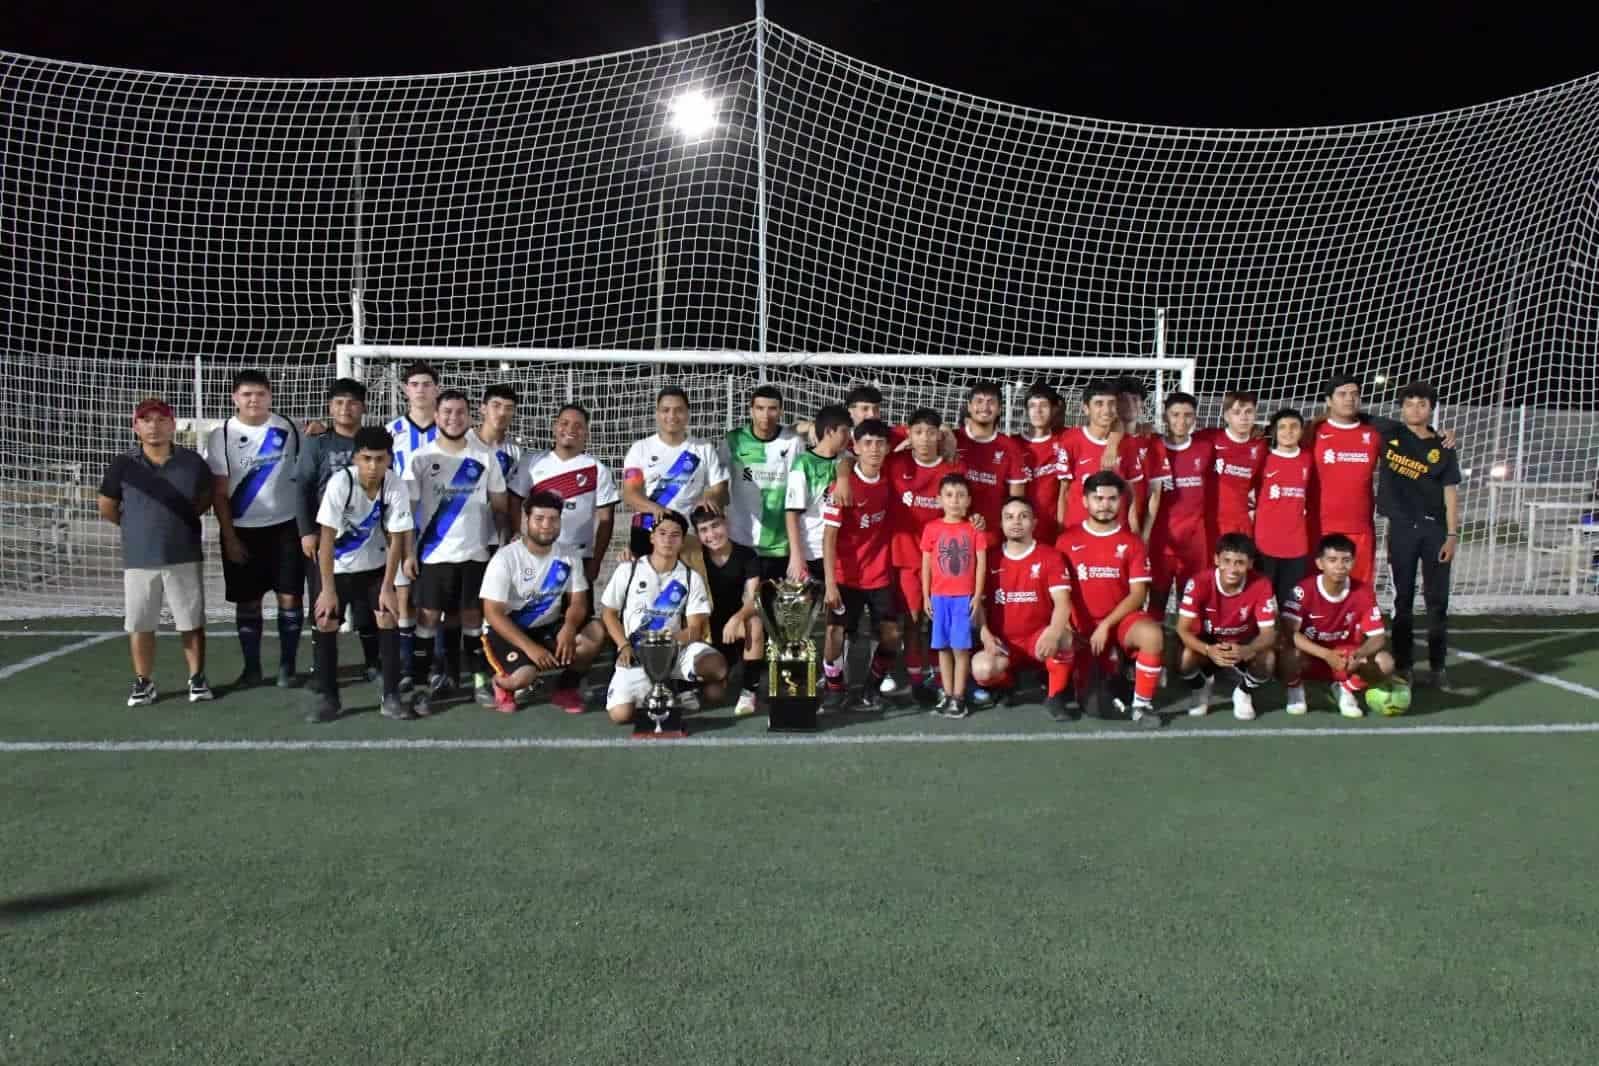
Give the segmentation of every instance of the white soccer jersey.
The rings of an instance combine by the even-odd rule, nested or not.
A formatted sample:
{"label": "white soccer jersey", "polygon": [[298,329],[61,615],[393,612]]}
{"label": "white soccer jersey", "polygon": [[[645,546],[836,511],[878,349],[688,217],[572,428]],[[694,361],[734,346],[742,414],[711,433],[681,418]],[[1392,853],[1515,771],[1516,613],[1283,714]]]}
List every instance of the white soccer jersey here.
{"label": "white soccer jersey", "polygon": [[[468,430],[466,436],[468,443],[494,454],[499,464],[501,472],[509,491],[512,474],[520,462],[524,454],[522,445],[513,437],[508,434],[498,443],[491,445],[484,441],[475,427]],[[493,544],[498,545],[499,538],[497,532]]]}
{"label": "white soccer jersey", "polygon": [[632,445],[624,459],[624,480],[633,477],[643,478],[645,496],[662,506],[686,516],[698,505],[708,488],[727,481],[727,475],[713,443],[688,437],[681,444],[669,445],[657,433]]}
{"label": "white soccer jersey", "polygon": [[294,472],[298,461],[300,439],[298,431],[291,421],[273,412],[260,426],[251,426],[231,417],[209,434],[206,458],[213,474],[227,477],[233,524],[241,528],[261,528],[296,520],[299,504]]}
{"label": "white soccer jersey", "polygon": [[587,591],[589,587],[583,568],[573,553],[557,544],[542,556],[533,554],[520,537],[497,551],[485,570],[480,592],[481,598],[505,603],[513,621],[524,629],[534,629],[560,621],[564,612],[563,597],[567,594]]}
{"label": "white soccer jersey", "polygon": [[632,563],[620,565],[612,574],[600,599],[601,605],[621,611],[624,631],[631,637],[643,631],[678,628],[680,615],[710,615],[711,601],[703,578],[680,560],[668,574],[657,573],[647,557]]}
{"label": "white soccer jersey", "polygon": [[424,446],[411,457],[404,474],[412,498],[418,532],[418,557],[421,563],[454,563],[488,560],[497,537],[490,495],[507,491],[498,462],[490,451],[468,444],[458,455],[443,450],[438,441]]}
{"label": "white soccer jersey", "polygon": [[393,440],[393,455],[392,468],[396,473],[404,474],[409,457],[426,445],[434,441],[437,436],[437,424],[433,423],[425,428],[419,426],[410,419],[409,415],[404,415],[390,422],[386,427]]}
{"label": "white soccer jersey", "polygon": [[413,529],[414,521],[408,489],[399,476],[388,469],[376,498],[370,498],[360,486],[355,468],[348,467],[329,479],[318,510],[317,523],[335,530],[334,551],[334,573],[359,573],[382,568],[386,565],[387,538],[382,534],[400,534]]}
{"label": "white soccer jersey", "polygon": [[566,501],[558,544],[567,547],[584,559],[593,558],[596,509],[615,505],[620,497],[613,475],[607,466],[585,452],[565,460],[553,451],[527,453],[508,480],[509,490],[525,499],[538,491],[551,491]]}

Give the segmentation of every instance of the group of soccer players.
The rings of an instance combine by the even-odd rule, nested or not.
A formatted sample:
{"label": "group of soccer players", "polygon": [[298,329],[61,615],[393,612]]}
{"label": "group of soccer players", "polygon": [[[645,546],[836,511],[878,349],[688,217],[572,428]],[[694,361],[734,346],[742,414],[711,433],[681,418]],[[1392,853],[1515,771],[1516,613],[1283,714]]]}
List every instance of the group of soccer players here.
{"label": "group of soccer players", "polygon": [[[768,665],[757,599],[771,580],[812,581],[829,611],[823,650],[824,706],[872,711],[907,689],[895,678],[901,655],[910,693],[938,715],[959,718],[1036,674],[1051,716],[1067,721],[1107,696],[1135,722],[1160,724],[1154,703],[1166,666],[1165,608],[1179,589],[1176,672],[1193,691],[1184,709],[1205,714],[1218,675],[1233,681],[1233,715],[1251,720],[1259,687],[1281,681],[1289,714],[1306,713],[1305,679],[1331,681],[1340,713],[1361,716],[1361,690],[1376,686],[1381,710],[1408,703],[1370,585],[1374,565],[1373,482],[1384,427],[1359,411],[1359,384],[1351,377],[1329,383],[1326,415],[1310,426],[1298,411],[1277,411],[1262,436],[1253,395],[1228,392],[1220,428],[1197,429],[1195,397],[1177,392],[1163,398],[1164,433],[1138,424],[1147,393],[1135,378],[1095,381],[1081,392],[1081,424],[1066,427],[1067,401],[1042,382],[1026,394],[1027,431],[1011,437],[999,429],[1003,392],[991,382],[972,383],[955,426],[924,407],[898,425],[883,419],[881,393],[866,385],[790,426],[779,389],[761,385],[750,395],[749,420],[715,443],[690,436],[690,397],[671,386],[655,397],[655,431],[629,448],[620,485],[587,449],[589,412],[574,402],[557,410],[547,450],[524,449],[510,431],[519,396],[510,384],[490,385],[477,401],[441,385],[433,367],[416,363],[404,372],[407,413],[385,426],[364,425],[365,387],[343,378],[329,388],[327,420],[302,430],[271,408],[270,381],[257,371],[236,376],[233,415],[209,439],[227,596],[235,605],[245,686],[261,683],[262,597],[277,595],[281,685],[293,686],[307,580],[315,630],[314,722],[341,715],[337,633],[346,616],[360,635],[368,680],[381,683],[383,715],[401,720],[425,716],[468,675],[477,702],[508,713],[542,675],[554,675],[550,702],[573,714],[584,710],[577,682],[609,643],[618,650],[605,701],[612,720],[626,722],[650,686],[630,647],[645,630],[668,629],[683,646],[676,678],[686,700],[715,698],[740,665],[736,716],[756,713]],[[624,552],[592,609],[619,501],[634,515]],[[847,647],[867,614],[875,649],[865,675],[847,684]]]}

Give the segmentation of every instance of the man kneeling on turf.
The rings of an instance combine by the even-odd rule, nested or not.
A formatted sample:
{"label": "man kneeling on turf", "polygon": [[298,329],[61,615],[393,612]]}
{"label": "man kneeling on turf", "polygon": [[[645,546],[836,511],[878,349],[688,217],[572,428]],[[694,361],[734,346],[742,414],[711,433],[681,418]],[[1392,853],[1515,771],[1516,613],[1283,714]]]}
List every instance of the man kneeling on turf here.
{"label": "man kneeling on turf", "polygon": [[1212,700],[1216,669],[1230,671],[1234,682],[1233,713],[1237,720],[1248,721],[1256,717],[1251,693],[1272,678],[1276,663],[1275,655],[1277,606],[1270,579],[1251,570],[1256,552],[1250,536],[1233,531],[1218,538],[1213,567],[1188,580],[1182,596],[1176,630],[1183,647],[1179,670],[1184,681],[1196,691],[1187,713],[1204,716]]}
{"label": "man kneeling on turf", "polygon": [[637,702],[647,695],[653,685],[634,657],[632,641],[649,632],[666,630],[681,646],[674,678],[703,685],[706,701],[720,699],[728,672],[727,661],[705,639],[712,606],[704,579],[680,558],[688,521],[676,511],[666,510],[657,516],[649,537],[651,554],[616,567],[600,599],[605,632],[618,648],[617,665],[607,692],[607,712],[614,723],[630,723]]}
{"label": "man kneeling on turf", "polygon": [[568,549],[557,546],[565,503],[559,495],[545,490],[533,492],[523,503],[521,536],[498,550],[488,564],[481,585],[483,615],[488,628],[482,639],[485,656],[493,671],[493,708],[504,713],[516,712],[515,692],[531,685],[540,673],[561,668],[551,698],[552,704],[573,715],[584,711],[578,685],[604,640],[598,624],[589,621],[589,587],[583,563]]}
{"label": "man kneeling on turf", "polygon": [[1047,678],[1046,707],[1056,721],[1070,718],[1068,689],[1072,649],[1069,570],[1063,557],[1052,547],[1033,539],[1037,520],[1033,502],[1027,497],[1008,499],[1000,515],[1005,540],[1000,550],[989,557],[989,603],[980,632],[981,648],[972,658],[973,679],[985,690],[1015,687],[1015,675],[1024,669],[1044,672]]}
{"label": "man kneeling on turf", "polygon": [[1293,602],[1283,605],[1282,616],[1293,642],[1284,653],[1283,674],[1288,690],[1287,714],[1306,714],[1308,706],[1302,683],[1304,678],[1333,682],[1333,697],[1342,716],[1353,719],[1364,717],[1358,694],[1369,686],[1386,684],[1394,677],[1395,661],[1387,649],[1387,629],[1370,586],[1351,577],[1356,558],[1355,540],[1338,532],[1321,537],[1315,560],[1319,574],[1303,580],[1295,589]]}

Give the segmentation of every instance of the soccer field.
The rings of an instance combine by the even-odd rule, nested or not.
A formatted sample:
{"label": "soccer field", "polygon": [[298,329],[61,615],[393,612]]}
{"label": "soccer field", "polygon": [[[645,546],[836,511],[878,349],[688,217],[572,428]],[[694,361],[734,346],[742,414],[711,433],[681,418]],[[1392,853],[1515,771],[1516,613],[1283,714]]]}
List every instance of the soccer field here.
{"label": "soccer field", "polygon": [[[1052,723],[1037,706],[995,709],[955,723],[904,710],[878,720],[838,719],[816,737],[768,737],[762,719],[734,722],[723,709],[691,718],[690,742],[636,744],[596,712],[572,718],[542,706],[508,718],[462,703],[423,723],[389,723],[351,689],[349,718],[321,728],[300,722],[308,695],[263,688],[194,707],[171,693],[153,707],[125,710],[126,644],[100,620],[0,627],[6,881],[0,889],[0,1063],[817,1063],[1584,1063],[1599,1057],[1592,993],[1599,984],[1599,850],[1589,817],[1599,796],[1599,618],[1464,619],[1451,695],[1419,691],[1410,716],[1347,722],[1328,709],[1288,720],[1271,693],[1257,722],[1180,718],[1156,734],[1119,722]],[[238,669],[236,642],[213,637],[210,674],[223,682]],[[163,639],[158,674],[172,693],[183,673],[176,640]]]}

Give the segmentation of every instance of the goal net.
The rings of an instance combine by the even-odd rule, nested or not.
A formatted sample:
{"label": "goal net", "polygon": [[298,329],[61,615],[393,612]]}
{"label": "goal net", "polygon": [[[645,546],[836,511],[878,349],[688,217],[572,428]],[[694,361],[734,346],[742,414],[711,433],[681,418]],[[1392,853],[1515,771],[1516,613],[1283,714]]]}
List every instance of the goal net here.
{"label": "goal net", "polygon": [[[1012,383],[1052,371],[1004,360],[1053,359],[1063,388],[1089,369],[1167,358],[1189,366],[1207,424],[1229,386],[1258,391],[1263,415],[1280,404],[1318,409],[1321,384],[1336,371],[1360,376],[1369,410],[1390,413],[1399,384],[1430,378],[1444,397],[1440,423],[1460,433],[1466,532],[1455,573],[1456,603],[1468,608],[1594,609],[1592,484],[1599,461],[1599,76],[1453,112],[1338,127],[1267,130],[1184,129],[1054,114],[973,97],[870,66],[766,21],[665,44],[567,63],[439,76],[298,80],[207,77],[97,68],[0,52],[0,295],[8,316],[0,341],[0,609],[12,615],[119,610],[117,532],[94,517],[94,489],[111,456],[131,443],[127,421],[138,397],[161,393],[195,429],[227,414],[229,374],[256,365],[274,376],[278,409],[298,419],[316,414],[340,344],[388,405],[393,364],[411,349],[475,352],[448,363],[447,383],[476,387],[504,373],[525,386],[518,435],[541,443],[554,407],[570,397],[597,409],[605,459],[652,428],[648,397],[668,372],[682,376],[717,424],[764,367],[802,412],[860,377],[882,380],[896,415],[915,397],[955,414],[955,382],[979,371]],[[672,352],[718,357],[714,363],[671,363]],[[616,361],[582,361],[581,353],[625,353]]]}

